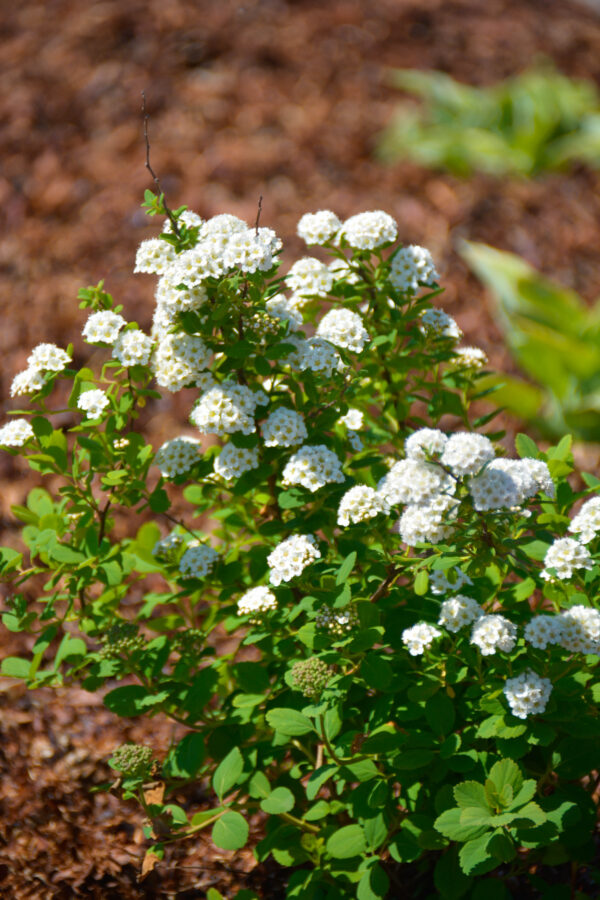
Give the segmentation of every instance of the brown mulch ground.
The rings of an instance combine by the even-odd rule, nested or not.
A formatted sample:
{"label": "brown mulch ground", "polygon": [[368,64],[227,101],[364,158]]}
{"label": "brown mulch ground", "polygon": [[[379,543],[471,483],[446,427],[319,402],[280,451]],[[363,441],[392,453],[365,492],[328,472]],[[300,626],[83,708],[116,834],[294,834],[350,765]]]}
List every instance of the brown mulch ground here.
{"label": "brown mulch ground", "polygon": [[[458,318],[469,342],[484,347],[498,367],[508,364],[482,292],[458,259],[454,247],[461,236],[515,251],[591,300],[600,295],[600,174],[583,169],[533,182],[500,183],[480,175],[467,182],[402,163],[386,168],[372,159],[377,132],[390,120],[398,97],[385,83],[386,66],[434,67],[478,85],[521,71],[540,52],[552,57],[565,74],[600,79],[600,16],[583,6],[557,0],[341,0],[196,1],[174,0],[32,0],[3,6],[0,64],[0,216],[3,225],[0,249],[0,394],[6,398],[12,375],[23,367],[31,345],[47,340],[82,348],[79,335],[83,319],[75,300],[78,287],[103,279],[131,317],[148,326],[152,307],[152,278],[131,275],[137,243],[157,230],[138,209],[144,188],[151,186],[144,165],[139,95],[145,89],[151,118],[152,160],[172,205],[186,203],[205,217],[227,210],[253,221],[259,195],[263,195],[263,224],[275,227],[288,246],[287,260],[305,251],[294,235],[297,218],[305,211],[331,207],[342,217],[365,209],[384,208],[397,217],[403,241],[428,245],[444,273],[444,306]],[[256,865],[250,852],[216,853],[209,841],[191,841],[172,851],[166,863],[141,884],[135,883],[144,846],[139,812],[108,793],[90,794],[90,788],[110,778],[105,761],[115,745],[128,738],[152,743],[160,754],[172,736],[171,724],[115,721],[96,698],[74,689],[28,695],[7,681],[0,695],[1,838],[0,886],[10,897],[202,897],[211,884],[230,897],[234,885],[253,887],[262,897],[277,898],[276,871]],[[32,482],[17,460],[0,457],[0,526],[13,541],[9,504],[22,501]],[[186,413],[181,404],[163,402],[152,410],[151,433],[160,437],[180,427]],[[17,645],[11,636],[2,642],[13,651]]]}

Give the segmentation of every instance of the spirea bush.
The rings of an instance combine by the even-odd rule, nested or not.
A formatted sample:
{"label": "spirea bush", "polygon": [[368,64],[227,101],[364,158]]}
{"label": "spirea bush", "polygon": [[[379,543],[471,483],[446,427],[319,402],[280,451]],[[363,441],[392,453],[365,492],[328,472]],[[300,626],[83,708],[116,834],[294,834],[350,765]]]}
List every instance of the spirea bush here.
{"label": "spirea bush", "polygon": [[[460,348],[461,329],[435,302],[440,291],[435,264],[424,247],[398,246],[396,221],[382,211],[363,212],[343,223],[329,210],[302,216],[298,235],[320,249],[278,274],[281,241],[271,229],[220,214],[207,222],[183,207],[166,218],[161,235],[140,244],[134,269],[156,280],[156,306],[149,336],[126,319],[102,285],[80,291],[84,341],[97,368],[73,368],[73,349],[41,344],[11,386],[26,406],[0,428],[0,446],[25,460],[53,489],[34,488],[14,514],[23,524],[24,550],[1,548],[1,574],[7,588],[4,626],[33,635],[31,657],[4,658],[2,672],[32,687],[80,683],[119,717],[163,715],[186,727],[184,736],[169,748],[123,745],[110,761],[125,797],[138,799],[147,817],[150,861],[161,859],[166,844],[208,829],[217,847],[235,851],[248,841],[250,816],[263,825],[255,856],[290,868],[284,879],[288,898],[509,897],[513,875],[548,897],[544,866],[562,866],[580,879],[593,863],[598,781],[600,613],[595,607],[600,581],[598,478],[573,481],[569,437],[544,453],[522,434],[508,455],[489,428],[495,414],[470,415],[486,360],[478,348]],[[188,397],[190,426],[153,448],[140,430],[140,411],[167,391]],[[186,802],[185,787],[201,782],[207,802]],[[151,214],[166,214],[163,198],[147,193],[145,206]]]}

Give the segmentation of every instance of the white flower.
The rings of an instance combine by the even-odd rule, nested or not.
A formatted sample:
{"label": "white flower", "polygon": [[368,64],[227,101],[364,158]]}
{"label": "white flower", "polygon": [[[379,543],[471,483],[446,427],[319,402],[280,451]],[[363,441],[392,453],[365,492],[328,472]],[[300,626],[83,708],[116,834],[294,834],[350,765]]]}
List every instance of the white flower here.
{"label": "white flower", "polygon": [[214,469],[215,473],[227,481],[238,478],[247,471],[257,467],[259,463],[257,448],[238,448],[232,443],[227,443],[215,459],[214,464]]}
{"label": "white flower", "polygon": [[595,609],[581,605],[575,605],[561,612],[559,616],[561,627],[559,637],[559,643],[570,652],[578,652],[586,654],[600,654],[600,613]]}
{"label": "white flower", "polygon": [[173,392],[196,382],[201,372],[208,367],[211,355],[210,351],[199,336],[182,333],[165,335],[160,341],[153,362],[153,366],[158,384]]}
{"label": "white flower", "polygon": [[38,368],[29,367],[16,375],[11,384],[10,393],[11,397],[32,394],[40,390],[43,386],[44,380],[42,372]]}
{"label": "white flower", "polygon": [[145,273],[162,275],[172,263],[176,260],[177,256],[174,247],[167,241],[160,238],[153,238],[142,242],[139,246],[136,255],[134,273]]}
{"label": "white flower", "polygon": [[484,351],[476,347],[461,347],[454,350],[454,358],[451,364],[456,368],[464,368],[476,370],[484,368],[488,363],[488,358]]}
{"label": "white flower", "polygon": [[99,389],[94,389],[83,392],[79,396],[77,402],[77,407],[81,410],[86,412],[87,418],[95,419],[101,416],[103,411],[109,404],[109,399],[105,392]]}
{"label": "white flower", "polygon": [[289,298],[282,294],[277,294],[266,301],[265,306],[269,315],[289,323],[289,331],[297,331],[303,323],[303,318],[298,306],[299,306],[297,298],[293,297]]}
{"label": "white flower", "polygon": [[436,570],[429,573],[429,587],[432,593],[437,595],[447,593],[451,591],[457,591],[465,585],[472,585],[471,579],[459,569],[455,567],[445,572],[440,570]]}
{"label": "white flower", "polygon": [[321,319],[316,332],[317,336],[329,341],[336,346],[344,348],[356,353],[362,352],[365,344],[369,339],[368,333],[364,327],[362,319],[358,314],[347,309],[339,308],[333,308]]}
{"label": "white flower", "polygon": [[463,333],[453,318],[444,311],[440,309],[430,309],[421,314],[419,328],[426,337],[435,338],[445,338],[457,341],[462,338]]}
{"label": "white flower", "polygon": [[54,344],[50,343],[42,343],[34,348],[27,361],[28,367],[36,369],[40,371],[61,371],[70,363],[71,359],[69,354]]}
{"label": "white flower", "polygon": [[[585,546],[577,540],[570,538],[562,538],[554,541],[547,551],[544,561],[544,569],[541,573],[542,578],[549,580],[556,578],[560,580],[567,580],[572,577],[576,569],[592,569],[593,562]],[[556,575],[551,574],[550,569],[556,570]]]}
{"label": "white flower", "polygon": [[207,577],[213,570],[215,565],[219,558],[219,554],[211,547],[196,540],[190,542],[181,559],[179,565],[179,570],[183,577],[196,578]]}
{"label": "white flower", "polygon": [[379,481],[378,490],[391,506],[402,503],[421,504],[430,502],[433,498],[440,494],[453,494],[455,490],[455,482],[440,466],[417,459],[404,459],[395,463],[387,474]]}
{"label": "white flower", "polygon": [[424,461],[429,457],[440,456],[443,452],[448,439],[446,435],[441,431],[437,429],[427,428],[423,428],[416,431],[405,440],[404,447],[407,458]]}
{"label": "white flower", "polygon": [[403,630],[402,635],[402,641],[407,648],[410,654],[414,656],[422,655],[426,649],[431,647],[435,639],[443,635],[436,627],[424,622],[420,622],[409,628]]}
{"label": "white flower", "polygon": [[457,632],[463,627],[469,625],[479,618],[484,615],[483,609],[476,601],[471,598],[461,594],[456,594],[455,596],[445,601],[441,604],[440,615],[438,620],[438,624],[444,626],[449,632]]}
{"label": "white flower", "polygon": [[265,445],[270,446],[292,447],[302,443],[307,438],[307,431],[303,416],[291,409],[284,407],[280,407],[270,413],[262,425],[262,432]]}
{"label": "white flower", "polygon": [[410,505],[406,507],[397,525],[402,541],[409,546],[426,542],[435,544],[450,537],[453,533],[455,526],[453,520],[458,502],[452,496],[440,495],[431,500],[428,504],[416,505]]}
{"label": "white flower", "polygon": [[381,496],[371,487],[364,485],[357,485],[345,493],[340,502],[337,520],[339,525],[344,526],[367,521],[380,513],[389,513],[389,506]]}
{"label": "white flower", "polygon": [[300,575],[305,568],[321,556],[316,540],[312,534],[306,535],[293,535],[286,539],[274,548],[267,558],[267,562],[270,568],[269,579],[272,585],[277,586],[283,581],[287,582],[293,578]]}
{"label": "white flower", "polygon": [[255,430],[254,414],[257,405],[262,405],[267,402],[266,396],[260,392],[254,392],[246,386],[228,382],[212,387],[203,394],[190,414],[190,421],[198,428],[200,433],[222,435],[238,432],[251,435]]}
{"label": "white flower", "polygon": [[94,312],[89,316],[83,329],[82,334],[85,340],[90,343],[98,343],[113,344],[122,328],[126,325],[126,320],[120,315],[109,310]]}
{"label": "white flower", "polygon": [[350,431],[356,431],[362,429],[364,425],[364,413],[356,408],[349,408],[346,414],[338,419],[338,423],[345,426]]}
{"label": "white flower", "polygon": [[502,460],[492,460],[476,477],[469,479],[469,488],[473,501],[474,508],[479,511],[516,507],[521,503],[523,499],[519,482],[504,464],[516,461]]}
{"label": "white flower", "polygon": [[275,596],[271,590],[263,586],[259,586],[248,591],[238,600],[237,607],[238,615],[248,615],[252,617],[250,621],[255,623],[260,621],[262,615],[269,612],[274,612],[277,608],[277,601]]}
{"label": "white flower", "polygon": [[199,440],[188,436],[180,436],[164,443],[157,451],[154,462],[159,468],[163,477],[172,478],[189,471],[199,459],[201,447]]}
{"label": "white flower", "polygon": [[494,449],[490,440],[483,435],[467,432],[459,432],[450,436],[444,449],[441,460],[442,464],[449,467],[456,476],[476,475],[484,465],[495,457]]}
{"label": "white flower", "polygon": [[502,615],[493,614],[491,615],[482,615],[474,624],[471,635],[471,642],[479,648],[482,655],[494,655],[498,649],[509,653],[516,644],[517,636],[517,627]]}
{"label": "white flower", "polygon": [[555,498],[555,486],[550,473],[547,463],[531,458],[524,458],[520,461],[522,467],[535,482],[537,488],[536,492],[541,491],[551,498]]}
{"label": "white flower", "polygon": [[180,288],[181,279],[178,280],[179,269],[176,267],[171,269],[158,281],[155,297],[158,305],[166,307],[170,314],[198,309],[206,302],[208,295],[205,287],[201,284],[191,288]]}
{"label": "white flower", "polygon": [[342,223],[334,213],[328,210],[322,210],[315,213],[308,213],[303,215],[298,223],[297,230],[298,236],[302,238],[307,245],[324,244],[332,239],[336,234],[340,228]]}
{"label": "white flower", "polygon": [[296,345],[296,349],[286,357],[285,363],[295,370],[300,371],[309,370],[320,376],[330,376],[333,371],[343,371],[344,365],[337,351],[331,343],[319,337],[313,337],[306,339],[295,337],[286,338],[286,342]]}
{"label": "white flower", "polygon": [[524,720],[531,714],[540,714],[545,711],[552,689],[551,681],[547,678],[541,677],[530,669],[515,677],[507,679],[503,691],[506,697],[513,715]]}
{"label": "white flower", "polygon": [[600,529],[600,497],[593,497],[584,503],[577,514],[568,526],[569,531],[576,534],[578,538],[582,543],[587,544],[595,538]]}
{"label": "white flower", "polygon": [[123,366],[146,365],[148,364],[154,345],[153,340],[139,329],[122,332],[116,339],[113,348],[113,358],[117,359]]}
{"label": "white flower", "polygon": [[330,450],[324,445],[305,445],[293,454],[288,461],[283,471],[282,482],[284,486],[295,485],[301,485],[313,492],[328,484],[345,481],[341,462],[334,452]]}
{"label": "white flower", "polygon": [[306,297],[314,296],[325,297],[330,291],[333,284],[333,277],[327,266],[315,258],[305,257],[293,264],[286,277],[286,281],[290,289],[298,295]]}
{"label": "white flower", "polygon": [[338,237],[343,238],[348,245],[354,248],[362,250],[372,250],[392,242],[397,238],[397,224],[391,216],[380,210],[359,213],[351,217],[344,222],[340,231]]}
{"label": "white flower", "polygon": [[[178,224],[184,224],[187,228],[198,227],[202,226],[203,220],[198,213],[191,210],[184,210],[178,218]],[[167,217],[164,221],[162,228],[162,233],[172,233],[172,225],[171,220]]]}
{"label": "white flower", "polygon": [[525,640],[533,646],[539,649],[545,649],[550,644],[560,643],[563,632],[563,622],[559,615],[537,615],[530,620],[526,625],[524,629],[524,634]]}
{"label": "white flower", "polygon": [[392,259],[389,277],[390,281],[395,288],[402,292],[417,292],[421,285],[434,285],[439,277],[430,253],[426,248],[415,245],[410,245],[404,247],[397,252]]}
{"label": "white flower", "polygon": [[235,233],[247,231],[248,227],[247,223],[239,218],[231,214],[223,213],[215,216],[203,223],[200,230],[199,238],[202,240],[217,236],[229,237]]}
{"label": "white flower", "polygon": [[[236,268],[247,273],[253,273],[257,271],[268,271],[273,267],[274,261],[273,253],[278,240],[273,232],[269,229],[259,229],[257,234],[256,229],[249,229],[234,233],[229,239],[224,249],[223,258],[224,263],[227,268]],[[268,236],[265,232],[269,232]]]}
{"label": "white flower", "polygon": [[22,446],[35,435],[32,427],[28,421],[24,419],[13,419],[0,428],[0,446],[11,447],[18,447]]}

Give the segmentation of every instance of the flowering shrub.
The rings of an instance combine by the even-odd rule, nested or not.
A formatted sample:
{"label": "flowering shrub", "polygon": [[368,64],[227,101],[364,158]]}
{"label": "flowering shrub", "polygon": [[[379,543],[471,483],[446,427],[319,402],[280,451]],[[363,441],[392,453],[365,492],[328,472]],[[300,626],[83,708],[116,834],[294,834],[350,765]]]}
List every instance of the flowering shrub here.
{"label": "flowering shrub", "polygon": [[[165,844],[208,828],[217,847],[234,851],[248,841],[248,816],[261,809],[266,826],[255,854],[289,867],[288,898],[382,898],[388,896],[509,897],[504,878],[520,874],[544,893],[543,864],[584,866],[593,858],[598,736],[600,613],[593,607],[600,582],[598,497],[572,513],[575,502],[598,489],[599,479],[585,475],[586,490],[574,492],[569,438],[543,454],[524,434],[517,439],[517,458],[507,457],[487,428],[494,415],[469,416],[486,359],[456,346],[462,334],[452,318],[431,303],[440,292],[434,263],[425,248],[396,246],[397,223],[382,211],[360,213],[343,223],[328,210],[302,216],[298,231],[308,245],[321,245],[332,262],[306,256],[278,277],[279,239],[273,231],[224,214],[206,221],[183,208],[170,216],[160,237],[141,243],[135,269],[158,277],[152,334],[127,321],[101,285],[81,291],[81,306],[90,310],[82,338],[106,353],[100,371],[72,368],[72,350],[41,344],[14,380],[12,394],[27,397],[27,407],[0,428],[0,445],[60,488],[54,495],[37,487],[14,513],[23,523],[24,552],[2,547],[0,572],[8,588],[4,625],[36,636],[30,658],[4,658],[1,671],[34,687],[79,682],[89,691],[103,690],[105,706],[121,717],[165,715],[188,729],[169,749],[123,745],[110,760],[125,796],[137,798],[148,816],[151,860],[161,859]],[[139,431],[139,410],[160,395],[151,382],[168,391],[190,390],[190,430],[153,449]],[[174,802],[187,784],[203,781],[209,800],[197,809]],[[165,213],[162,199],[147,192],[150,213]],[[69,384],[68,407],[52,401]]]}

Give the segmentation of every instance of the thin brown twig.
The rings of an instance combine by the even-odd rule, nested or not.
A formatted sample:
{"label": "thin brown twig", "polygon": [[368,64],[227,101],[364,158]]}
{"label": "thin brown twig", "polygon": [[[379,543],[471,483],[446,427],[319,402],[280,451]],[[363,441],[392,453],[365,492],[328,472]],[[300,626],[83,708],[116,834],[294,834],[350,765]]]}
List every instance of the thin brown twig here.
{"label": "thin brown twig", "polygon": [[255,230],[258,237],[259,223],[260,219],[262,210],[262,203],[263,197],[261,194],[259,197],[257,213],[255,224]]}
{"label": "thin brown twig", "polygon": [[148,131],[148,122],[150,117],[146,109],[146,100],[145,91],[142,91],[141,94],[143,99],[142,106],[143,117],[144,135],[146,150],[146,160],[145,165],[147,169],[152,177],[155,184],[162,199],[162,204],[173,228],[174,233],[179,237],[180,235],[179,227],[176,218],[168,205],[158,177],[150,164],[150,147]]}

